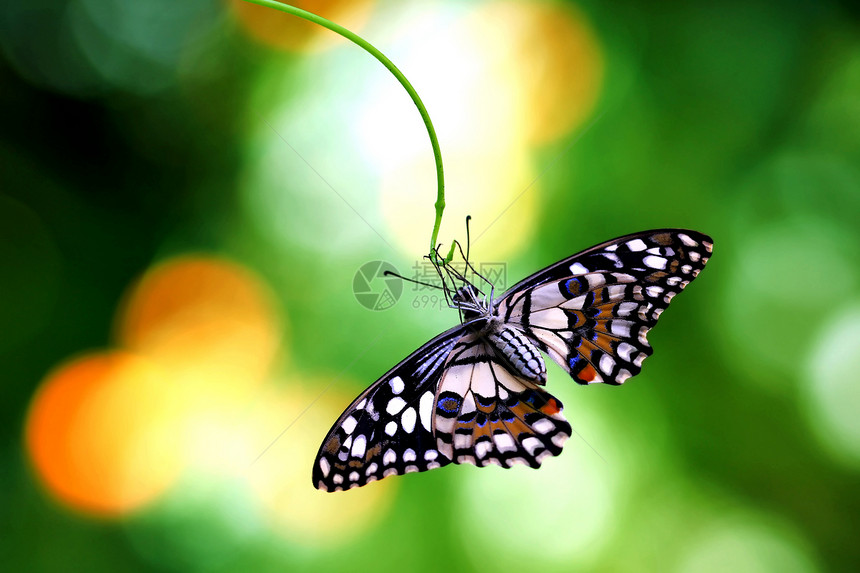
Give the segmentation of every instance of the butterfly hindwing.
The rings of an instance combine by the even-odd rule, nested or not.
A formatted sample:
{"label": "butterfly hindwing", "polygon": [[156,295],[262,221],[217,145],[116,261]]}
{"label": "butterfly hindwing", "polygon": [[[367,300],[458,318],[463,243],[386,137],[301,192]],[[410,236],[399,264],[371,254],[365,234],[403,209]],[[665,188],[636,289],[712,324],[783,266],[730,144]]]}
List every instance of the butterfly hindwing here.
{"label": "butterfly hindwing", "polygon": [[500,301],[496,311],[507,322],[519,325],[558,363],[578,382],[584,384],[600,382],[620,384],[641,371],[642,361],[653,352],[646,336],[675,295],[694,279],[708,260],[712,247],[711,238],[691,231],[661,230],[626,236],[585,251],[528,278],[512,289]]}
{"label": "butterfly hindwing", "polygon": [[439,386],[435,420],[435,432],[438,450],[455,463],[470,463],[478,466],[495,465],[509,468],[518,463],[538,468],[545,457],[559,454],[565,441],[571,434],[571,427],[561,414],[562,403],[532,383],[513,374],[481,337],[472,333],[462,337],[451,352]]}
{"label": "butterfly hindwing", "polygon": [[463,335],[464,329],[458,326],[431,340],[384,375],[354,400],[332,427],[322,444],[314,464],[312,480],[315,487],[325,491],[338,491],[360,486],[387,476],[428,470],[447,465],[451,460],[439,453],[432,432],[432,418],[437,386],[447,358],[456,341]]}

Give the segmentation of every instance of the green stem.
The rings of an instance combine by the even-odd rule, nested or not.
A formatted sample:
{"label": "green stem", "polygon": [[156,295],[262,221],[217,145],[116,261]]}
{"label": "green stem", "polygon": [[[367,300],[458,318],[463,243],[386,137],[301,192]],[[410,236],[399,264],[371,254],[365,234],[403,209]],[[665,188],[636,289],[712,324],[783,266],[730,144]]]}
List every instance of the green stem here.
{"label": "green stem", "polygon": [[[444,192],[444,176],[441,152],[436,133],[429,115],[422,101],[413,87],[400,70],[382,53],[367,41],[344,27],[312,13],[290,5],[271,0],[245,0],[245,1],[291,14],[317,24],[342,36],[356,44],[372,55],[388,69],[398,80],[410,96],[418,110],[427,129],[434,155],[437,177],[437,198],[435,204],[435,220],[430,242],[430,251],[429,255],[434,262],[438,262],[435,249],[445,205]],[[453,249],[445,261],[449,262],[453,253]]]}

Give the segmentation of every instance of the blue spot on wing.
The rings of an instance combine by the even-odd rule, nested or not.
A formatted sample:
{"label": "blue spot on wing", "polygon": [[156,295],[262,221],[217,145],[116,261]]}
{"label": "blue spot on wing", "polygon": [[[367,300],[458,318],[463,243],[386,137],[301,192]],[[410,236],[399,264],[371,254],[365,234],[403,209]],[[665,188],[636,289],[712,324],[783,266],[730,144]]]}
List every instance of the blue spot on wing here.
{"label": "blue spot on wing", "polygon": [[587,283],[580,277],[574,277],[565,281],[564,285],[566,292],[572,296],[580,294],[583,290],[587,289]]}
{"label": "blue spot on wing", "polygon": [[445,396],[438,401],[437,405],[439,409],[446,413],[450,414],[455,413],[459,410],[461,402],[459,398],[452,396]]}

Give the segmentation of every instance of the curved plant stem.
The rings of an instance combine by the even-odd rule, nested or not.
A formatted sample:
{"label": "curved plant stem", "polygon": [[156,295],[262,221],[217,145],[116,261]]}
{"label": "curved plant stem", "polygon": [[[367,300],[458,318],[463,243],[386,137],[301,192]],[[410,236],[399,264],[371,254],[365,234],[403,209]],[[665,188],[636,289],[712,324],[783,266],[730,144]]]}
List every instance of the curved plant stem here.
{"label": "curved plant stem", "polygon": [[[439,262],[436,253],[436,243],[445,206],[444,189],[444,176],[441,152],[436,133],[429,115],[422,101],[413,87],[400,70],[381,52],[367,41],[344,27],[312,13],[290,5],[271,0],[245,0],[245,1],[291,14],[317,24],[342,36],[351,41],[372,55],[388,69],[397,79],[408,93],[418,110],[427,129],[434,155],[437,177],[437,198],[435,204],[435,220],[430,242],[429,255],[434,262]],[[453,243],[451,252],[443,261],[449,263],[453,253]]]}

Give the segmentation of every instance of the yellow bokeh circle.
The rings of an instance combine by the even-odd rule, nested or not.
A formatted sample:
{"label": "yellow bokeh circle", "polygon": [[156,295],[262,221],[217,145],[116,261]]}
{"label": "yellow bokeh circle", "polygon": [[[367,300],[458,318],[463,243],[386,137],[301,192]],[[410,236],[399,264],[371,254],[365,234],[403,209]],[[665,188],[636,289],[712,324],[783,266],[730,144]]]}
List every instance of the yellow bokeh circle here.
{"label": "yellow bokeh circle", "polygon": [[211,256],[187,255],[169,260],[150,269],[130,291],[118,316],[117,327],[118,342],[123,346],[145,355],[157,362],[200,401],[225,397],[231,401],[243,396],[263,382],[280,347],[284,324],[277,312],[274,297],[265,284],[250,271],[232,262]]}
{"label": "yellow bokeh circle", "polygon": [[[601,90],[604,72],[602,51],[586,17],[573,6],[552,2],[501,1],[481,4],[468,18],[468,28],[486,44],[493,47],[485,59],[491,69],[488,75],[498,78],[498,89],[507,90],[516,100],[516,107],[527,144],[543,144],[552,142],[580,126],[593,110]],[[502,130],[514,117],[505,122],[499,117]]]}

